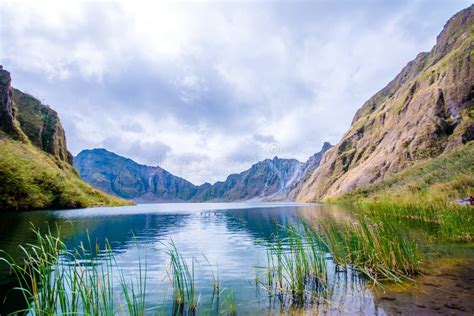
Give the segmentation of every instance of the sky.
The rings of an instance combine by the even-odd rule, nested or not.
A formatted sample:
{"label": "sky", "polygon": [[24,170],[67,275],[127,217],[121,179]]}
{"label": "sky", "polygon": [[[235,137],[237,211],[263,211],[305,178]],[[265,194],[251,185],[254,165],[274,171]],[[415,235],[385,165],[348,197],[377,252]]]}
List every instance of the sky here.
{"label": "sky", "polygon": [[231,173],[243,171],[259,160],[275,156],[303,161],[319,150],[325,140],[336,144],[350,125],[353,115],[362,104],[391,80],[411,60],[420,52],[430,50],[443,26],[452,15],[472,3],[464,0],[390,1],[197,1],[191,2],[141,1],[119,2],[112,1],[0,2],[0,63],[11,72],[14,87],[33,95],[58,112],[66,132],[68,148],[75,155],[84,149],[104,148],[144,164],[157,165],[196,184],[223,180]]}

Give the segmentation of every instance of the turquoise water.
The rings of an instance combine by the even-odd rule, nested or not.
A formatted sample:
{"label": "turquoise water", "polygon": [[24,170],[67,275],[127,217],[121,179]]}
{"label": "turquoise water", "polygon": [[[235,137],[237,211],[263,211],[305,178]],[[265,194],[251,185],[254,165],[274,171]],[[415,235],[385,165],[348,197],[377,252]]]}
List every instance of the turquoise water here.
{"label": "turquoise water", "polygon": [[[166,252],[166,244],[171,240],[175,243],[182,256],[190,262],[194,261],[196,289],[199,294],[198,315],[218,315],[222,312],[213,299],[213,273],[219,275],[220,289],[230,289],[235,293],[238,315],[269,315],[288,312],[288,306],[282,306],[278,300],[271,299],[261,285],[256,284],[256,279],[261,278],[259,266],[266,265],[266,247],[274,241],[274,235],[280,225],[296,224],[302,221],[310,224],[323,217],[332,217],[338,220],[350,218],[349,211],[340,207],[309,204],[282,203],[176,203],[172,204],[148,204],[126,207],[108,208],[104,207],[75,210],[30,212],[15,214],[6,214],[0,224],[0,248],[19,257],[18,244],[34,240],[30,228],[30,222],[39,227],[60,226],[67,245],[72,249],[82,242],[87,244],[89,239],[102,245],[108,240],[118,264],[127,278],[137,276],[139,264],[147,264],[147,306],[151,315],[161,311],[169,315],[172,295],[168,274],[169,258]],[[337,272],[328,253],[326,259],[329,265],[329,285],[331,292],[329,300],[306,306],[303,313],[314,314],[315,310],[340,314],[386,314],[377,305],[366,282],[354,272]],[[2,314],[21,305],[19,299],[9,289],[15,284],[4,267],[0,272],[1,294],[8,297],[2,308]]]}

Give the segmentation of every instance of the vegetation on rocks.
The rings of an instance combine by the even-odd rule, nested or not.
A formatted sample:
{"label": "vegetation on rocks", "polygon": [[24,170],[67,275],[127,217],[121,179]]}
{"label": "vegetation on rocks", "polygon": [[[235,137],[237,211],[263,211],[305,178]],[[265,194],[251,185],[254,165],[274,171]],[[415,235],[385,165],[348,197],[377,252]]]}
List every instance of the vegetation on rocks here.
{"label": "vegetation on rocks", "polygon": [[48,106],[31,96],[11,87],[11,74],[0,66],[0,211],[8,211],[77,208],[102,205],[128,205],[132,203],[108,195],[92,187],[81,180],[72,165],[72,155],[67,151],[65,134],[57,113]]}
{"label": "vegetation on rocks", "polygon": [[75,208],[105,205],[126,205],[132,203],[108,195],[94,188],[80,179],[73,167],[66,162],[59,160],[29,144],[1,137],[0,142],[0,207],[2,211],[9,211],[43,209],[56,209]]}
{"label": "vegetation on rocks", "polygon": [[292,197],[304,201],[317,201],[329,198],[333,198],[384,179],[421,161],[448,154],[454,150],[465,146],[474,139],[474,120],[472,114],[474,106],[474,60],[472,56],[474,44],[474,5],[451,17],[437,38],[437,42],[430,52],[418,54],[415,59],[408,63],[394,79],[365,103],[357,112],[349,129],[338,144],[327,152],[318,168],[292,192]]}
{"label": "vegetation on rocks", "polygon": [[474,195],[474,143],[472,142],[452,152],[417,164],[378,183],[358,189],[334,199],[329,199],[327,201],[358,204],[362,210],[374,217],[389,216],[412,221],[419,221],[432,224],[437,228],[433,232],[436,238],[443,240],[470,241],[474,240],[474,210],[469,206],[464,206],[459,203],[461,199]]}

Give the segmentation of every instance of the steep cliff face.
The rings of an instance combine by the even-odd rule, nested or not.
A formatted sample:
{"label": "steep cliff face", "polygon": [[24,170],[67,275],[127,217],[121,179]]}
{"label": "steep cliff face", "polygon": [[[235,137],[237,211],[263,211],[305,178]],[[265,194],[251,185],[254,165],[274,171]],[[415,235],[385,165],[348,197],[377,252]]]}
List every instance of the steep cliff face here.
{"label": "steep cliff face", "polygon": [[421,53],[404,67],[400,73],[384,88],[367,101],[357,112],[350,128],[339,143],[325,154],[319,167],[304,181],[302,181],[290,195],[304,201],[317,200],[336,196],[378,181],[418,161],[438,156],[474,140],[474,5],[452,16],[437,39],[437,43],[429,53]]}
{"label": "steep cliff face", "polygon": [[330,143],[326,142],[325,141],[320,151],[316,153],[307,160],[307,161],[303,167],[304,172],[301,178],[296,184],[300,184],[299,183],[304,181],[311,176],[311,175],[314,171],[320,164],[324,154],[331,148],[333,147]]}
{"label": "steep cliff face", "polygon": [[17,89],[12,89],[12,95],[13,103],[17,110],[16,117],[19,123],[21,129],[27,136],[31,143],[46,152],[61,160],[72,164],[72,156],[68,151],[66,145],[66,136],[57,113],[48,106],[43,104],[38,100],[30,95],[24,93]]}
{"label": "steep cliff face", "polygon": [[15,108],[13,107],[13,103],[11,83],[11,77],[9,72],[5,70],[0,65],[0,130],[12,137],[17,139],[21,139],[22,135],[17,123],[15,119]]}
{"label": "steep cliff face", "polygon": [[11,80],[10,73],[0,67],[0,211],[7,211],[61,208],[75,208],[96,205],[122,205],[130,203],[109,196],[95,189],[80,179],[71,164],[71,156],[67,150],[64,132],[56,112],[44,105],[36,99],[11,87]]}
{"label": "steep cliff face", "polygon": [[72,164],[72,156],[67,150],[65,133],[58,116],[57,113],[48,106],[43,104],[35,98],[12,87],[10,73],[0,66],[0,129],[10,137],[23,141],[28,140],[35,146],[61,160]]}
{"label": "steep cliff face", "polygon": [[103,149],[83,150],[74,158],[74,165],[78,171],[82,179],[96,187],[108,193],[128,199],[132,199],[141,202],[172,201],[189,200],[196,192],[197,188],[191,183],[181,178],[175,176],[160,167],[152,167],[139,164],[130,159],[125,158]]}

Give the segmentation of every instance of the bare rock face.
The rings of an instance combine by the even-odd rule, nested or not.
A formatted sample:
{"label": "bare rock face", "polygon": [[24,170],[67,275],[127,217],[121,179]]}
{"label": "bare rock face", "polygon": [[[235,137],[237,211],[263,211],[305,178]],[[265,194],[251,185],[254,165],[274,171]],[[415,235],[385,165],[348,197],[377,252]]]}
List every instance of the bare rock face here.
{"label": "bare rock face", "polygon": [[437,39],[437,43],[429,53],[421,53],[404,67],[400,73],[384,88],[367,101],[357,112],[349,129],[338,144],[326,152],[319,167],[304,181],[299,184],[291,194],[299,200],[312,201],[336,196],[375,182],[412,164],[416,161],[431,158],[448,152],[473,140],[474,128],[474,5],[452,16]]}
{"label": "bare rock face", "polygon": [[33,144],[39,148],[61,160],[65,161],[72,164],[72,156],[67,150],[65,133],[57,113],[48,106],[43,104],[37,99],[17,89],[12,89],[13,100],[18,110],[16,117],[22,130]]}
{"label": "bare rock face", "polygon": [[29,95],[11,87],[11,80],[10,73],[0,66],[0,130],[4,132],[14,139],[25,141],[29,140],[32,144],[46,152],[61,160],[72,164],[72,155],[67,151],[65,133],[58,116],[57,113],[48,106],[43,104],[35,98]]}
{"label": "bare rock face", "polygon": [[19,134],[18,128],[15,121],[15,115],[13,105],[12,98],[11,77],[9,72],[5,70],[0,65],[0,129],[2,130],[11,136],[17,138]]}

